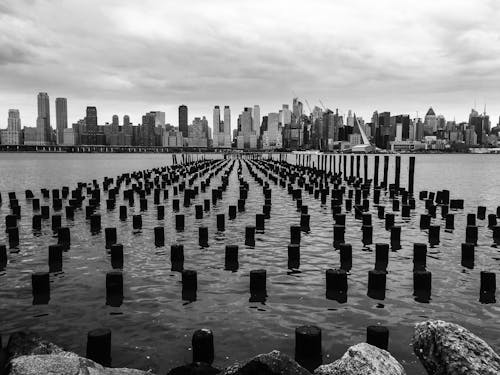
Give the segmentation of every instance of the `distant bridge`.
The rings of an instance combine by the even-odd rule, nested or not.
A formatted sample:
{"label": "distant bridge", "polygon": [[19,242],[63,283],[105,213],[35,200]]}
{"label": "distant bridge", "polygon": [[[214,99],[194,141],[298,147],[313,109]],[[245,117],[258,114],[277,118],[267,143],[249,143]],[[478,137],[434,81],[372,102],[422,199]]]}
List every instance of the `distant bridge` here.
{"label": "distant bridge", "polygon": [[187,147],[183,148],[175,147],[136,146],[117,146],[95,145],[76,145],[72,146],[66,145],[0,145],[0,152],[37,152],[60,153],[167,153],[190,152],[216,152],[220,153],[231,152],[231,149],[217,148],[199,148]]}

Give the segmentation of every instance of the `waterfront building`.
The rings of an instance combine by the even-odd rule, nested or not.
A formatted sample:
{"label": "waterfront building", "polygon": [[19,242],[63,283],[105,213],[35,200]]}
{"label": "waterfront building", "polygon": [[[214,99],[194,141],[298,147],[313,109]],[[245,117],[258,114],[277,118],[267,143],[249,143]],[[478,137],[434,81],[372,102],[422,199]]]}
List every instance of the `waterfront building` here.
{"label": "waterfront building", "polygon": [[56,140],[57,144],[63,144],[64,130],[68,127],[67,98],[56,98],[55,102],[56,106]]}
{"label": "waterfront building", "polygon": [[436,115],[435,112],[432,107],[430,107],[425,116],[424,121],[424,134],[425,136],[429,135],[433,135],[437,130],[438,126],[438,120]]}
{"label": "waterfront building", "polygon": [[64,131],[68,126],[67,102],[67,98],[56,98],[55,102],[56,108],[56,136],[57,144],[64,144]]}
{"label": "waterfront building", "polygon": [[301,117],[303,113],[303,103],[298,100],[298,98],[293,98],[292,109],[292,121],[290,122],[298,122]]}
{"label": "waterfront building", "polygon": [[[429,143],[425,143],[418,141],[404,140],[402,141],[394,141],[390,142],[390,148],[392,152],[412,152],[416,151],[425,150],[427,149],[428,145],[432,143],[432,141]],[[434,141],[435,143],[435,138]]]}
{"label": "waterfront building", "polygon": [[178,121],[179,131],[182,133],[183,137],[187,138],[189,136],[188,131],[188,107],[185,105],[180,105],[178,111],[178,116],[179,120]]}
{"label": "waterfront building", "polygon": [[170,131],[165,131],[163,135],[163,146],[170,147],[183,147],[184,143],[182,134],[180,131],[176,130],[168,130]]}
{"label": "waterfront building", "polygon": [[140,146],[154,146],[158,145],[156,141],[155,125],[156,123],[156,112],[150,112],[142,116],[142,124],[140,127],[140,138],[138,142]]}
{"label": "waterfront building", "polygon": [[478,143],[478,137],[474,128],[475,127],[470,127],[465,130],[465,144],[468,146],[476,146]]}
{"label": "waterfront building", "polygon": [[253,130],[254,128],[253,123],[252,108],[248,107],[245,107],[243,112],[239,115],[238,122],[237,145],[237,149],[257,149],[257,133]]}
{"label": "waterfront building", "polygon": [[388,149],[390,146],[390,140],[392,132],[391,127],[391,117],[390,112],[383,112],[378,114],[377,119],[378,117],[378,126],[376,130],[376,146],[383,149]]}
{"label": "waterfront building", "polygon": [[213,111],[213,127],[212,125],[213,133],[213,146],[217,148],[231,148],[231,132],[230,128],[231,122],[231,114],[229,105],[224,107],[224,119],[225,120],[221,121],[220,110],[220,106],[216,105]]}
{"label": "waterfront building", "polygon": [[165,120],[165,112],[161,111],[152,111],[150,112],[149,112],[152,117],[153,115],[154,121],[154,126],[156,127],[160,127],[164,129],[166,125]]}
{"label": "waterfront building", "polygon": [[21,121],[19,111],[18,109],[9,109],[8,114],[7,129],[3,130],[0,138],[0,143],[6,145],[19,145],[23,144],[23,139],[21,127]]}
{"label": "waterfront building", "polygon": [[262,132],[262,149],[269,150],[282,148],[282,130],[279,125],[279,113],[269,113],[268,116],[264,116],[262,129],[264,129]]}
{"label": "waterfront building", "polygon": [[39,145],[39,137],[38,128],[36,127],[24,127],[23,131],[24,135],[24,144],[27,145]]}
{"label": "waterfront building", "polygon": [[50,122],[50,103],[48,94],[44,92],[40,92],[37,97],[37,101],[38,113],[36,125],[37,129],[37,141],[39,145],[50,145],[52,142],[52,132]]}
{"label": "waterfront building", "polygon": [[198,147],[205,148],[209,146],[209,133],[208,122],[204,115],[202,118],[198,117],[195,117],[192,123],[188,128],[188,136],[186,142],[186,147]]}
{"label": "waterfront building", "polygon": [[254,105],[253,109],[252,118],[252,132],[253,130],[256,134],[260,131],[259,129],[261,124],[260,109],[259,105]]}
{"label": "waterfront building", "polygon": [[75,133],[75,129],[73,128],[67,128],[63,130],[63,142],[62,144],[66,146],[72,146],[77,145],[78,140]]}
{"label": "waterfront building", "polygon": [[349,144],[352,146],[350,147],[362,144],[362,138],[360,133],[351,133],[353,134],[349,134]]}

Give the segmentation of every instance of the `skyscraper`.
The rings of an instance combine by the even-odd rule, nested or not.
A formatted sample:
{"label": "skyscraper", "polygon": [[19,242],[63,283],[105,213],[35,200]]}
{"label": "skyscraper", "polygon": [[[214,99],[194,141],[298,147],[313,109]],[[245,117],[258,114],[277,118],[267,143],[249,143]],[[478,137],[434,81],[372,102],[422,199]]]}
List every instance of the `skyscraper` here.
{"label": "skyscraper", "polygon": [[260,117],[260,109],[259,105],[254,105],[253,111],[252,126],[252,130],[256,132],[256,133],[260,133],[261,118]]}
{"label": "skyscraper", "polygon": [[57,140],[57,144],[64,144],[64,129],[66,129],[68,120],[67,115],[67,98],[56,98],[56,124]]}
{"label": "skyscraper", "polygon": [[130,119],[128,115],[124,115],[123,120],[123,125],[126,126],[130,125]]}
{"label": "skyscraper", "polygon": [[18,109],[9,109],[8,114],[8,125],[6,130],[0,130],[1,136],[1,144],[14,145],[19,145],[23,143],[22,140],[21,121]]}
{"label": "skyscraper", "polygon": [[44,92],[39,92],[37,99],[38,108],[37,127],[37,142],[42,145],[51,143],[51,137],[50,114],[50,105],[49,98],[48,94]]}
{"label": "skyscraper", "polygon": [[21,121],[19,111],[18,109],[9,109],[8,114],[8,129],[14,131],[21,131]]}
{"label": "skyscraper", "polygon": [[224,108],[224,130],[223,128],[224,136],[224,147],[226,147],[230,148],[232,143],[231,128],[231,112],[230,107],[226,105]]}
{"label": "skyscraper", "polygon": [[213,124],[212,129],[213,127],[214,141],[217,134],[221,132],[223,133],[223,129],[221,129],[221,125],[224,126],[221,123],[220,118],[220,107],[217,105],[215,105],[213,111]]}
{"label": "skyscraper", "polygon": [[97,145],[98,143],[97,135],[98,131],[97,118],[97,108],[89,105],[86,109],[86,115],[85,120],[87,135],[85,144],[92,145]]}
{"label": "skyscraper", "polygon": [[112,125],[115,126],[119,126],[119,119],[118,115],[113,115],[112,118]]}
{"label": "skyscraper", "polygon": [[179,120],[179,131],[182,133],[183,137],[187,138],[189,134],[188,133],[188,109],[186,105],[181,105],[178,110]]}

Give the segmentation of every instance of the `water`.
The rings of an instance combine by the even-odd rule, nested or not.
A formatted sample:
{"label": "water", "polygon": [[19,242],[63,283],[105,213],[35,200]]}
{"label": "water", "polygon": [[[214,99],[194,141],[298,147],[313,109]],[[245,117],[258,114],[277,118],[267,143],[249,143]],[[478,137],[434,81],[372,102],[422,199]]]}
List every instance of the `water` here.
{"label": "water", "polygon": [[[48,245],[56,242],[50,227],[50,220],[44,221],[41,234],[34,235],[31,229],[31,205],[24,201],[24,189],[31,189],[39,197],[40,187],[55,188],[66,185],[73,189],[76,182],[115,176],[127,171],[151,168],[172,163],[171,155],[0,154],[0,188],[4,202],[0,207],[0,243],[6,242],[4,217],[8,214],[7,191],[16,191],[22,208],[19,252],[10,254],[6,270],[0,273],[0,333],[5,336],[16,330],[31,329],[72,351],[85,356],[86,332],[97,327],[108,327],[113,331],[112,365],[151,369],[159,373],[191,361],[191,335],[197,328],[210,327],[215,335],[215,366],[222,367],[277,348],[293,357],[295,326],[314,323],[323,329],[323,362],[328,363],[340,357],[350,345],[365,341],[366,325],[384,324],[390,328],[389,350],[404,366],[409,374],[421,374],[424,370],[412,352],[410,342],[414,323],[430,318],[447,320],[461,324],[483,338],[498,352],[500,346],[499,305],[479,303],[479,274],[480,270],[500,271],[500,252],[492,243],[491,233],[484,220],[478,220],[479,236],[474,269],[467,269],[460,265],[460,244],[465,241],[465,214],[475,212],[478,205],[486,205],[490,214],[499,206],[497,168],[499,158],[494,155],[417,155],[414,190],[450,189],[452,198],[465,198],[465,210],[456,212],[455,231],[446,232],[439,211],[434,223],[441,224],[441,243],[428,251],[427,269],[433,274],[431,303],[418,303],[412,295],[413,242],[427,242],[427,231],[419,230],[419,216],[424,210],[423,201],[417,201],[417,209],[407,221],[396,213],[396,225],[402,225],[402,249],[390,253],[385,301],[378,301],[367,296],[367,275],[374,263],[374,245],[363,248],[359,221],[351,214],[347,215],[346,240],[353,245],[353,267],[349,275],[348,301],[344,305],[325,298],[325,269],[339,267],[339,254],[332,246],[332,216],[329,202],[324,206],[307,193],[302,196],[311,213],[311,233],[302,233],[300,273],[287,270],[287,248],[290,225],[299,223],[300,216],[290,195],[283,189],[272,185],[272,211],[264,233],[256,233],[256,247],[244,246],[245,225],[255,225],[255,214],[261,212],[264,199],[261,188],[243,167],[243,175],[250,185],[245,213],[238,213],[236,220],[227,220],[228,205],[237,203],[239,185],[235,168],[229,179],[229,186],[222,199],[200,220],[194,219],[194,206],[211,197],[210,189],[200,194],[189,208],[180,207],[186,215],[186,231],[176,233],[171,205],[173,192],[170,186],[165,219],[158,222],[151,195],[148,202],[149,210],[143,213],[143,230],[133,232],[130,215],[126,222],[119,221],[118,210],[107,212],[105,205],[101,205],[102,227],[117,227],[118,241],[124,244],[124,303],[119,307],[108,307],[105,300],[105,273],[111,269],[110,258],[104,247],[104,233],[91,235],[83,212],[77,211],[74,221],[67,221],[63,214],[63,224],[71,228],[71,250],[64,254],[63,273],[51,274],[51,298],[48,305],[32,305],[31,272],[47,270]],[[181,274],[170,270],[170,246],[174,243],[183,243],[185,248],[185,269],[198,270],[198,299],[191,303],[181,300]],[[249,271],[258,268],[267,269],[268,298],[265,303],[249,302]],[[236,272],[224,270],[224,244],[240,245],[239,268]],[[373,208],[374,242],[389,242],[390,236]],[[165,248],[154,248],[153,226],[165,225],[166,243]],[[197,239],[200,225],[209,227],[209,248],[199,248]],[[226,231],[217,233],[215,217],[216,213],[226,213]],[[407,156],[403,156],[401,182],[405,187],[407,178]],[[129,215],[140,212],[137,204],[129,209]],[[211,182],[213,188],[220,185],[220,175]],[[288,161],[295,162],[295,156],[288,154]],[[371,177],[373,159],[369,156]],[[391,173],[394,160],[391,155]]]}

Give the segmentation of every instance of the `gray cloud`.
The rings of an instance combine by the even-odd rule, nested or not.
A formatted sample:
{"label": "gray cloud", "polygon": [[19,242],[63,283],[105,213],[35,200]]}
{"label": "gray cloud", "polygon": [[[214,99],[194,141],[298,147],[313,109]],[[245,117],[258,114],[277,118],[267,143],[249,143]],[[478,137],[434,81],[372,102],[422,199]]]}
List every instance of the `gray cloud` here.
{"label": "gray cloud", "polygon": [[19,107],[25,124],[33,123],[36,115],[36,92],[47,91],[52,98],[67,96],[71,122],[83,116],[86,105],[97,105],[100,119],[110,119],[113,113],[127,113],[137,121],[144,112],[153,109],[165,110],[169,120],[176,124],[176,108],[181,102],[189,105],[191,114],[204,114],[210,118],[212,106],[229,104],[236,115],[244,105],[261,104],[263,113],[277,110],[276,106],[291,101],[292,91],[315,104],[319,99],[346,112],[349,107],[368,118],[375,109],[397,112],[424,112],[430,104],[449,117],[465,118],[472,100],[500,102],[498,90],[500,66],[500,28],[497,24],[500,8],[495,0],[481,0],[474,2],[452,0],[408,2],[381,0],[376,3],[360,0],[317,0],[306,6],[303,2],[276,0],[259,1],[197,0],[181,3],[177,1],[59,0],[4,0],[0,7],[0,127],[4,127],[7,108]]}

